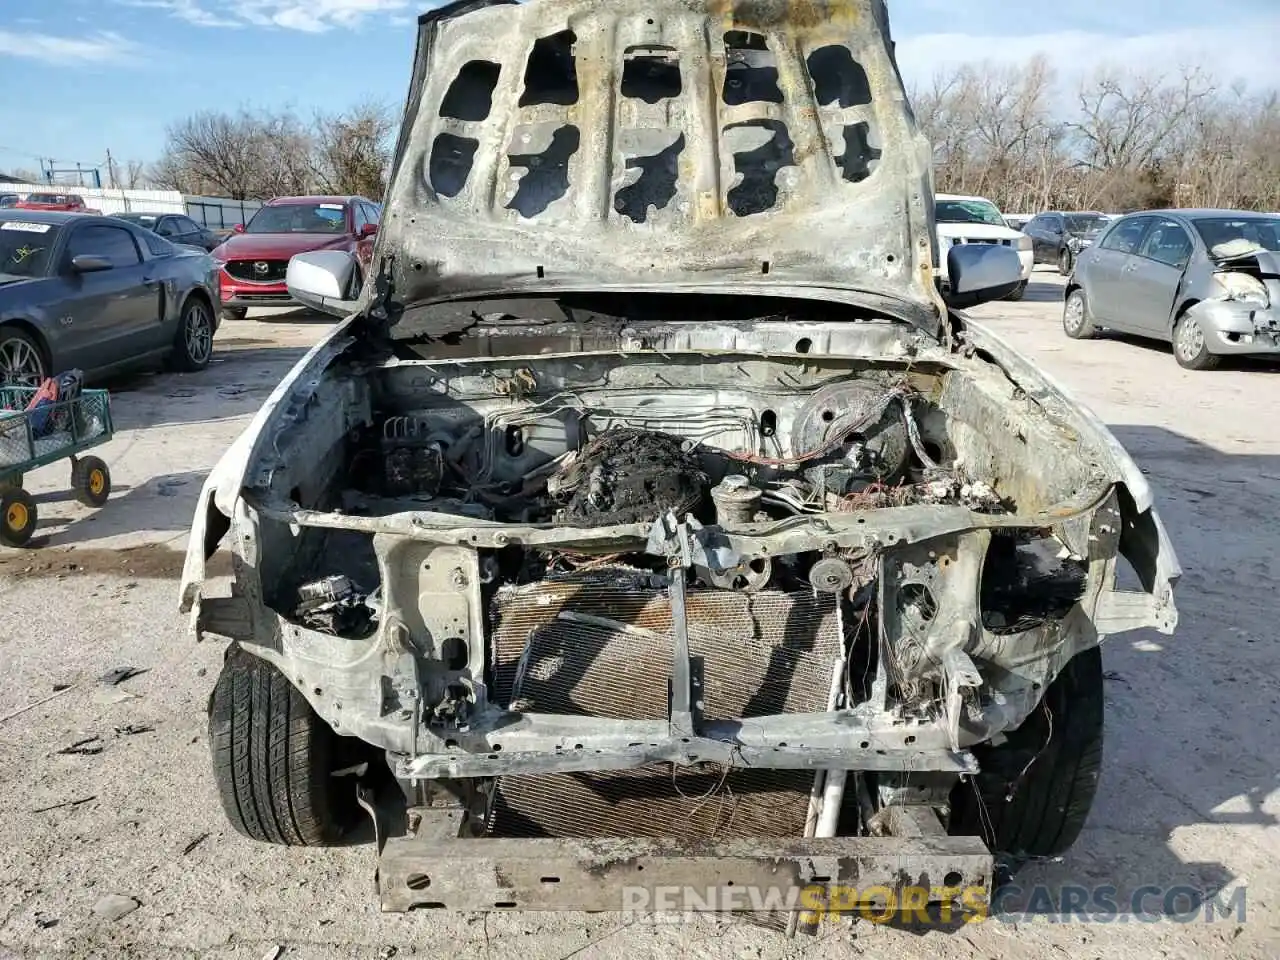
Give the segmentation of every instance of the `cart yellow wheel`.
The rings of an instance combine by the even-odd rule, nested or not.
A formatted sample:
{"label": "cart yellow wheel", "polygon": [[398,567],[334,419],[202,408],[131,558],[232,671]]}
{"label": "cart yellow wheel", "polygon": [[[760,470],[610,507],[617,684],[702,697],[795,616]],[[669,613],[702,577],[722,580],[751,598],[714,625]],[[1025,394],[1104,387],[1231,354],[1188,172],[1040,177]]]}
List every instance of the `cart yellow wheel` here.
{"label": "cart yellow wheel", "polygon": [[9,488],[0,493],[0,541],[9,546],[18,547],[25,545],[30,539],[35,529],[37,521],[37,510],[33,498],[22,488]]}
{"label": "cart yellow wheel", "polygon": [[72,475],[72,486],[77,500],[90,507],[100,507],[106,503],[110,494],[111,485],[109,469],[104,461],[97,457],[89,456],[74,460]]}

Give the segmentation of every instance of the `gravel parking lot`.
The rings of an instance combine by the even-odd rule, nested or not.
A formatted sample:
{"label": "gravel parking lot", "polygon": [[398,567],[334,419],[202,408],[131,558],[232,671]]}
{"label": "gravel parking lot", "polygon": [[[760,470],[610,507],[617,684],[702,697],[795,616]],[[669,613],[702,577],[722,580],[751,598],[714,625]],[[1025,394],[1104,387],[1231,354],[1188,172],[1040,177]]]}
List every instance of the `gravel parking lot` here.
{"label": "gravel parking lot", "polygon": [[[199,375],[155,374],[112,385],[118,436],[100,452],[111,468],[116,491],[106,507],[94,513],[71,499],[66,464],[44,468],[29,477],[42,516],[37,550],[0,550],[0,771],[0,957],[320,958],[461,957],[580,958],[1021,957],[1273,957],[1280,951],[1280,793],[1280,674],[1275,627],[1280,618],[1275,545],[1280,532],[1280,369],[1242,361],[1213,374],[1182,371],[1164,347],[1113,338],[1073,343],[1060,331],[1062,280],[1037,271],[1024,302],[987,305],[974,311],[1096,410],[1148,473],[1186,572],[1178,595],[1182,624],[1174,639],[1139,633],[1106,643],[1108,749],[1099,796],[1084,835],[1064,861],[1037,865],[1018,877],[1020,886],[1110,885],[1123,906],[1139,888],[1247,888],[1247,917],[1176,922],[1053,923],[1044,918],[997,920],[946,930],[906,930],[863,923],[826,926],[818,938],[790,941],[742,923],[708,917],[683,925],[626,922],[610,915],[444,914],[381,915],[373,892],[373,846],[306,851],[254,845],[227,827],[214,794],[205,739],[205,706],[223,653],[220,644],[195,645],[177,608],[176,588],[191,511],[205,474],[293,362],[328,329],[328,322],[291,313],[227,324],[218,332],[214,365]],[[112,893],[138,906],[120,919],[104,918],[93,907]],[[98,679],[118,666],[145,671],[114,686]],[[55,699],[14,716],[10,713],[49,696],[69,684]],[[1163,892],[1144,899],[1147,910],[1160,909]]]}

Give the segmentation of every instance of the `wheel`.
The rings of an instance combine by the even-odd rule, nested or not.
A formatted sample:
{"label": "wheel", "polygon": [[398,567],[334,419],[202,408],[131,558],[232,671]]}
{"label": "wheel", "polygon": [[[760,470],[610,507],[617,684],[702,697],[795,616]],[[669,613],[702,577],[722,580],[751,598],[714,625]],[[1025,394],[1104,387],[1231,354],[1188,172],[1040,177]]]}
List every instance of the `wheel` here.
{"label": "wheel", "polygon": [[1173,335],[1173,350],[1174,356],[1179,365],[1189,370],[1204,371],[1216,369],[1221,364],[1221,357],[1213,354],[1208,351],[1204,332],[1198,320],[1185,311],[1176,322]]}
{"label": "wheel", "polygon": [[1059,255],[1058,265],[1059,273],[1063,276],[1070,276],[1074,265],[1074,257],[1070,248],[1064,248]]}
{"label": "wheel", "polygon": [[1029,281],[1023,281],[1011,292],[1002,299],[1007,301],[1016,302],[1023,300],[1029,283]]}
{"label": "wheel", "polygon": [[362,292],[364,282],[363,273],[360,267],[356,266],[352,276],[351,284],[347,298],[349,300],[357,300]]}
{"label": "wheel", "polygon": [[1076,288],[1070,292],[1066,300],[1064,308],[1063,327],[1067,336],[1073,339],[1089,339],[1095,336],[1097,331],[1092,318],[1085,293],[1082,288]]}
{"label": "wheel", "polygon": [[1103,674],[1100,648],[1094,647],[1075,656],[1049,687],[1036,710],[998,746],[980,745],[972,750],[980,765],[980,774],[957,784],[952,793],[949,832],[954,835],[981,835],[1006,868],[1014,871],[1028,859],[1058,856],[1072,846],[1082,830],[1096,794],[1102,759],[1104,720]]}
{"label": "wheel", "polygon": [[29,541],[35,529],[37,521],[37,509],[33,499],[23,488],[11,487],[0,492],[0,541],[11,547],[21,547]]}
{"label": "wheel", "polygon": [[250,839],[280,844],[313,846],[335,843],[358,818],[354,779],[330,775],[341,767],[349,741],[338,736],[276,667],[233,644],[229,649],[209,704],[209,733],[214,777],[224,811],[233,828]]}
{"label": "wheel", "polygon": [[111,489],[110,473],[107,464],[96,456],[87,456],[73,461],[71,485],[77,500],[87,506],[98,508],[107,502]]}
{"label": "wheel", "polygon": [[198,296],[191,296],[184,305],[175,339],[172,357],[173,366],[180,371],[193,372],[205,369],[209,364],[212,354],[215,325],[212,311],[209,305]]}
{"label": "wheel", "polygon": [[248,310],[247,308],[225,307],[221,309],[221,316],[223,320],[242,321],[246,319]]}
{"label": "wheel", "polygon": [[38,387],[48,375],[40,344],[31,336],[16,327],[0,328],[0,386],[15,386]]}

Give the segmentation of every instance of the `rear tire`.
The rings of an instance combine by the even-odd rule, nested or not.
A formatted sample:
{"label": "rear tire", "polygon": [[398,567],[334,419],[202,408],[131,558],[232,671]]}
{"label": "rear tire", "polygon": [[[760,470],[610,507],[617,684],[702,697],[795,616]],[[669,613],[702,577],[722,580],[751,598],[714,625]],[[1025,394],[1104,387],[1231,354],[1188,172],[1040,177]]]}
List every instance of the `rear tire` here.
{"label": "rear tire", "polygon": [[248,310],[245,308],[224,307],[221,311],[221,317],[224,320],[237,321],[242,321],[246,319]]}
{"label": "rear tire", "polygon": [[1071,250],[1068,248],[1061,251],[1058,261],[1058,267],[1060,275],[1064,276],[1070,276],[1074,266],[1074,256]]}
{"label": "rear tire", "polygon": [[1076,288],[1069,293],[1064,304],[1063,329],[1068,337],[1081,340],[1093,338],[1097,332],[1091,314],[1087,298],[1082,288]]}
{"label": "rear tire", "polygon": [[18,487],[8,487],[0,491],[0,542],[11,547],[23,547],[31,538],[37,525],[37,509],[34,499],[24,490]]}
{"label": "rear tire", "polygon": [[111,490],[110,472],[106,463],[98,457],[86,456],[75,460],[72,471],[72,486],[76,499],[84,505],[96,508],[103,506],[109,498]]}
{"label": "rear tire", "polygon": [[956,835],[981,835],[1006,868],[1013,871],[1029,859],[1059,856],[1071,847],[1081,833],[1096,794],[1103,755],[1104,710],[1104,681],[1100,648],[1094,647],[1075,656],[1049,687],[1038,708],[998,746],[983,744],[973,749],[982,772],[956,785],[952,793],[949,833]]}
{"label": "rear tire", "polygon": [[172,354],[174,368],[184,372],[197,372],[208,367],[212,356],[215,325],[212,309],[199,295],[190,297],[183,306]]}
{"label": "rear tire", "polygon": [[358,817],[355,778],[331,776],[340,767],[345,753],[343,741],[276,667],[232,644],[209,703],[209,732],[215,780],[225,815],[236,830],[250,839],[284,845],[307,846],[328,845],[337,842]]}
{"label": "rear tire", "polygon": [[1024,297],[1030,281],[1023,281],[1010,293],[1006,295],[1003,299],[1007,301],[1014,302],[1022,301]]}

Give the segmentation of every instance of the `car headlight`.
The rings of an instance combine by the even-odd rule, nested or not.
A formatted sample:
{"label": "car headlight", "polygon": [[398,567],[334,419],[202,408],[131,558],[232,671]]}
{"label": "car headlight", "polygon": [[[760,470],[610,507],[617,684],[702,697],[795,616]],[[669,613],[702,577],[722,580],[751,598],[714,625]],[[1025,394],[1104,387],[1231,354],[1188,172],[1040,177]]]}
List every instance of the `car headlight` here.
{"label": "car headlight", "polygon": [[1017,238],[1016,243],[1017,250],[1021,252],[1031,251],[1033,248],[1033,240],[1029,235],[1022,234]]}
{"label": "car headlight", "polygon": [[1270,307],[1270,297],[1266,287],[1260,280],[1248,274],[1237,272],[1227,272],[1214,274],[1214,282],[1222,291],[1226,300],[1256,304],[1265,309]]}

